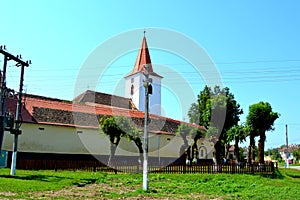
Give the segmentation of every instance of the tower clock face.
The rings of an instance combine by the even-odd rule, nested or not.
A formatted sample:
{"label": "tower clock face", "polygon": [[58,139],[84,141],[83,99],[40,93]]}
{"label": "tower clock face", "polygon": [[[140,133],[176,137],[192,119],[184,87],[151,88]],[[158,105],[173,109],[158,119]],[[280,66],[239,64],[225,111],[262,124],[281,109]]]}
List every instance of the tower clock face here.
{"label": "tower clock face", "polygon": [[131,89],[130,94],[133,95],[134,93],[134,85],[131,85]]}

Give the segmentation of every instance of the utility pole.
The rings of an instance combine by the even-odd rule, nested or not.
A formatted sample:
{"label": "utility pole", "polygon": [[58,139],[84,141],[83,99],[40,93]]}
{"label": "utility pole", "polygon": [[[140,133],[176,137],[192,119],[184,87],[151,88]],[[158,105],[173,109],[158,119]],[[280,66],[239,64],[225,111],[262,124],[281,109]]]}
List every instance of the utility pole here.
{"label": "utility pole", "polygon": [[288,157],[289,159],[289,155],[288,140],[288,126],[286,123],[286,168],[289,168],[289,160]]}
{"label": "utility pole", "polygon": [[21,70],[20,81],[18,98],[16,115],[15,120],[15,128],[13,131],[14,136],[14,140],[12,156],[12,161],[10,174],[13,175],[15,175],[16,165],[17,154],[18,140],[18,136],[22,133],[20,129],[21,123],[21,117],[22,99],[23,86],[24,76],[24,65],[21,65]]}
{"label": "utility pole", "polygon": [[[17,152],[18,140],[18,136],[23,132],[20,130],[21,122],[21,117],[22,97],[23,88],[24,74],[24,68],[30,66],[28,65],[32,63],[31,62],[30,60],[25,62],[22,60],[22,56],[20,55],[15,56],[5,51],[5,45],[4,48],[0,45],[0,53],[4,55],[4,67],[3,72],[4,70],[6,74],[6,69],[7,61],[12,60],[16,62],[16,66],[21,68],[20,81],[18,97],[17,107],[15,119],[15,126],[10,131],[14,136],[14,140],[12,158],[11,169],[10,173],[11,175],[15,175],[16,165]],[[6,107],[5,102],[4,100],[3,102],[3,98],[6,98],[6,95],[2,98],[1,104],[2,103],[4,102],[4,108]],[[4,81],[5,83],[5,77],[4,75],[2,83]],[[3,121],[5,122],[5,117],[6,113],[4,113],[4,119]],[[0,123],[4,126],[4,130],[5,128],[5,123]],[[6,83],[3,85],[1,85],[3,89],[3,87]],[[1,115],[3,112],[3,108],[2,107],[2,111]],[[1,126],[1,130],[2,132],[2,128]],[[2,140],[1,143],[2,145]]]}
{"label": "utility pole", "polygon": [[[2,146],[4,134],[5,129],[6,125],[6,118],[5,120],[6,112],[6,76],[7,60],[7,56],[4,56],[3,70],[1,75],[2,75],[1,81],[0,84],[0,151],[2,150]],[[4,49],[5,51],[5,46],[1,46],[0,50],[2,51]]]}
{"label": "utility pole", "polygon": [[143,158],[144,156],[143,163],[143,190],[146,191],[148,190],[148,128],[149,106],[149,95],[148,91],[149,83],[149,71],[147,63],[145,66],[145,78],[146,80],[144,81],[145,93],[145,110],[144,129],[144,149]]}

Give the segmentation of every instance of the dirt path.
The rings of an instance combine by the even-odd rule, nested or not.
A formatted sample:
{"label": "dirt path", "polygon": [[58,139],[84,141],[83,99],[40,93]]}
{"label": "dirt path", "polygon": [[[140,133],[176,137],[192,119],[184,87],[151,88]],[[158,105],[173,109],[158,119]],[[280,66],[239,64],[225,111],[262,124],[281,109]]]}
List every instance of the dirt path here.
{"label": "dirt path", "polygon": [[292,169],[296,169],[300,170],[300,166],[288,166]]}
{"label": "dirt path", "polygon": [[[137,200],[153,200],[157,199],[162,200],[181,200],[186,198],[159,197],[150,196],[139,194],[134,197],[126,197],[126,196],[119,198],[114,198],[108,197],[108,193],[114,193],[123,194],[133,192],[137,189],[132,186],[114,185],[111,186],[106,184],[90,184],[82,186],[73,186],[65,188],[61,190],[52,191],[36,192],[29,194],[31,199],[67,199],[65,198],[74,199],[86,199],[90,200],[95,199],[114,199]],[[200,194],[190,194],[190,199],[210,199],[206,195]],[[223,198],[216,198],[216,200],[220,200]]]}

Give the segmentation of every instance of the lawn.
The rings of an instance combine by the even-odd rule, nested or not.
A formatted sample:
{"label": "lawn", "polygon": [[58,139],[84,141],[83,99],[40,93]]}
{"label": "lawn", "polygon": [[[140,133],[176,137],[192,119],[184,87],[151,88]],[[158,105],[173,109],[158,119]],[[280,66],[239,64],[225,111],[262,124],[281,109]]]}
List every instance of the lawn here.
{"label": "lawn", "polygon": [[9,169],[0,169],[0,199],[93,199],[138,199],[142,198],[149,199],[300,199],[300,193],[299,189],[300,181],[300,171],[289,169],[280,169],[275,176],[269,176],[238,174],[149,174],[149,191],[145,192],[142,189],[142,174],[133,174],[121,173],[117,174],[98,172],[76,171],[33,171],[17,170],[16,176],[9,176]]}

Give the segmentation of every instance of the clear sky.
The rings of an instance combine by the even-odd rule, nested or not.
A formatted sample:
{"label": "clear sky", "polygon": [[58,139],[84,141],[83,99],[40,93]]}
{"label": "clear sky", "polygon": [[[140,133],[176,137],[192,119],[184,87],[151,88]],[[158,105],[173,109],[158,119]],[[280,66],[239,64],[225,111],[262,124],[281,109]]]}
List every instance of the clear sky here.
{"label": "clear sky", "polygon": [[[33,63],[25,72],[25,88],[28,93],[71,100],[73,97],[75,81],[82,65],[93,50],[107,40],[121,33],[135,29],[153,27],[173,30],[185,35],[198,43],[209,55],[216,65],[225,86],[229,87],[235,98],[243,109],[245,114],[241,116],[241,122],[245,121],[249,105],[262,101],[268,101],[274,110],[282,115],[276,122],[275,126],[276,130],[267,134],[266,148],[275,147],[285,144],[285,123],[289,126],[289,143],[300,143],[299,129],[300,125],[298,114],[300,110],[298,103],[300,99],[299,89],[300,81],[300,2],[295,0],[287,1],[209,1],[136,1],[60,0],[14,0],[6,1],[2,0],[0,4],[1,11],[0,44],[5,44],[10,53],[22,55],[24,59],[31,59]],[[133,52],[125,57],[114,62],[106,75],[110,77],[110,82],[105,82],[97,89],[102,92],[111,93],[115,86],[112,82],[118,82],[132,69],[137,52]],[[167,65],[175,70],[186,67],[185,61],[173,57],[162,52],[150,49],[152,62]],[[19,70],[11,62],[8,69],[7,80],[7,86],[18,90],[18,82]],[[166,90],[162,97],[167,116],[182,120],[187,120],[185,116],[174,111],[174,104],[163,100],[170,96]],[[185,74],[196,94],[205,86],[192,79],[199,78]],[[166,73],[162,75],[169,78],[173,73]],[[143,33],[137,41],[139,47]],[[151,39],[147,41],[151,49]],[[3,58],[0,58],[0,64],[3,65]]]}

